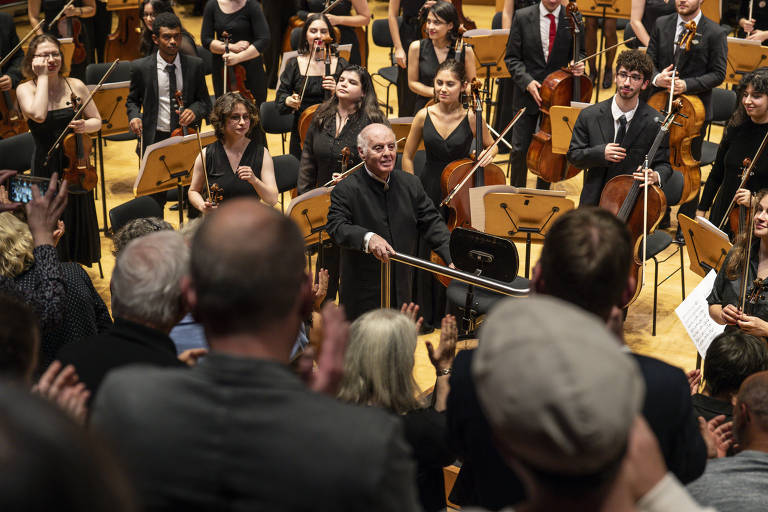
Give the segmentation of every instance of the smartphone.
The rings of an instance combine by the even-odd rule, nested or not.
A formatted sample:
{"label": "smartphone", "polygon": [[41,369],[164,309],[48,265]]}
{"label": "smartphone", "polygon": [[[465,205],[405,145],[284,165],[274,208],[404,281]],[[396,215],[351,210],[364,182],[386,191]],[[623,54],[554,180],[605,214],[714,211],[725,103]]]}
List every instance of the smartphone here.
{"label": "smartphone", "polygon": [[36,185],[39,189],[41,195],[45,194],[49,185],[50,178],[37,177],[26,175],[15,175],[10,178],[7,183],[8,194],[10,202],[28,203],[33,199],[32,192],[32,185]]}

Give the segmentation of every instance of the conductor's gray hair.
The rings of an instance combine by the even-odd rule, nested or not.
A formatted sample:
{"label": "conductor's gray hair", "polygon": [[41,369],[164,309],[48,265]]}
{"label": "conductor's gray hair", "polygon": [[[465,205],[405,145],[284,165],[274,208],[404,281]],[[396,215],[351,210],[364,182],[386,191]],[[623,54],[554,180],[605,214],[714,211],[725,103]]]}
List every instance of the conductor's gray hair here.
{"label": "conductor's gray hair", "polygon": [[120,317],[161,329],[172,327],[182,314],[180,280],[188,273],[189,263],[189,250],[181,234],[174,231],[158,231],[133,240],[120,252],[112,276],[111,285],[112,309],[114,317]]}
{"label": "conductor's gray hair", "polygon": [[358,135],[357,140],[358,149],[361,154],[366,154],[369,148],[369,133],[374,130],[378,128],[383,128],[389,131],[392,135],[392,137],[396,139],[395,133],[390,126],[382,123],[374,123],[368,125],[362,129]]}

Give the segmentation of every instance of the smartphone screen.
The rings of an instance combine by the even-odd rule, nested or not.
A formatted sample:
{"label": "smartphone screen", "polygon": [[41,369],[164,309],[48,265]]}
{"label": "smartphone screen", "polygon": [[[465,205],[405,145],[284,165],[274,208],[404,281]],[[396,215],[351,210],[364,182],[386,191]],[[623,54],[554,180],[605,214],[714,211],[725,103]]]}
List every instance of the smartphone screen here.
{"label": "smartphone screen", "polygon": [[11,202],[27,203],[32,200],[32,185],[35,185],[39,188],[41,196],[46,193],[50,180],[47,178],[36,177],[24,175],[17,175],[12,177],[8,181],[8,194]]}

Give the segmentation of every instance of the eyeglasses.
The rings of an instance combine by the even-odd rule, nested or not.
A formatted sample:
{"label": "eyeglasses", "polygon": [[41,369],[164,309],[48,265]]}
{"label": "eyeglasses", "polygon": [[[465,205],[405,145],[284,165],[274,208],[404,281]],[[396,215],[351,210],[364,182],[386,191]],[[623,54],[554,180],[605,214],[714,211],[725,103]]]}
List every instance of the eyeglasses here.
{"label": "eyeglasses", "polygon": [[34,57],[37,57],[46,59],[50,58],[51,59],[56,59],[61,57],[61,53],[57,52],[49,52],[51,53],[39,54],[35,54]]}
{"label": "eyeglasses", "polygon": [[247,114],[239,114],[241,115],[235,114],[231,114],[228,119],[235,122],[239,122],[242,118],[243,121],[249,121],[250,119],[250,115],[246,113]]}
{"label": "eyeglasses", "polygon": [[625,81],[630,78],[633,82],[639,82],[643,80],[645,76],[638,74],[629,74],[625,72],[621,72],[617,73],[617,77],[623,79],[621,80]]}

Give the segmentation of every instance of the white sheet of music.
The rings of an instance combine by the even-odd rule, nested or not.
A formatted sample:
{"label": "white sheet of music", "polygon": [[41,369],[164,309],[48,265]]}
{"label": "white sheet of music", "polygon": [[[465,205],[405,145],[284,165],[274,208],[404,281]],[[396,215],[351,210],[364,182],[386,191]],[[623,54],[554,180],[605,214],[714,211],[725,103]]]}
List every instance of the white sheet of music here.
{"label": "white sheet of music", "polygon": [[675,310],[675,312],[692,340],[702,358],[704,358],[709,345],[715,337],[724,331],[725,326],[718,324],[709,316],[707,298],[711,291],[716,277],[716,273],[713,269],[707,275]]}

